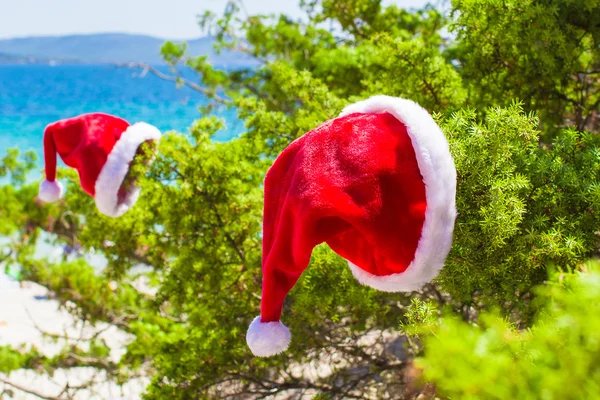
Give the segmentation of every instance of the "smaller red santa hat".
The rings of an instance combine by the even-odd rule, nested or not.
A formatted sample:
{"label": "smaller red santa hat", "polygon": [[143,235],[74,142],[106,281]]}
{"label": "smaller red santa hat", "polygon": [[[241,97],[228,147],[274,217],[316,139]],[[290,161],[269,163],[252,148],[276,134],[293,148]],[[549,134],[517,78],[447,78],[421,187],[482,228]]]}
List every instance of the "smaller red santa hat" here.
{"label": "smaller red santa hat", "polygon": [[276,160],[266,175],[264,186],[264,198],[261,315],[251,323],[245,339],[255,356],[268,357],[282,352],[290,345],[291,333],[280,321],[284,300],[310,261],[312,249],[324,241],[337,253],[346,259],[352,272],[360,283],[385,292],[413,291],[435,278],[442,267],[451,246],[455,217],[456,170],[444,135],[427,111],[412,101],[385,96],[376,96],[345,108],[339,117],[326,122],[290,144]]}
{"label": "smaller red santa hat", "polygon": [[77,170],[83,190],[94,198],[97,207],[100,212],[111,217],[119,217],[135,204],[140,194],[140,188],[135,186],[128,188],[121,187],[140,145],[147,141],[158,141],[162,135],[155,126],[144,123],[137,123],[131,126],[125,119],[102,113],[91,113],[58,121],[47,126],[44,133],[44,151],[46,179],[40,184],[38,197],[44,202],[54,202],[63,197],[63,186],[56,179],[57,152],[66,165]]}

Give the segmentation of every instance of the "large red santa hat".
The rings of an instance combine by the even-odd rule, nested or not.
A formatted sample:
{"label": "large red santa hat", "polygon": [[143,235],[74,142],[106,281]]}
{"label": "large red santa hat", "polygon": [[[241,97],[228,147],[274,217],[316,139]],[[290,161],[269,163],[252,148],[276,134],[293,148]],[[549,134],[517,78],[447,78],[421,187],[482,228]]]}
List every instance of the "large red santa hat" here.
{"label": "large red santa hat", "polygon": [[360,283],[385,292],[414,291],[434,278],[442,268],[451,246],[455,217],[456,170],[444,135],[427,111],[412,101],[385,96],[376,96],[345,108],[339,117],[324,123],[290,144],[276,160],[268,172],[264,184],[264,201],[261,315],[251,323],[246,338],[251,351],[257,356],[268,357],[286,350],[291,340],[290,330],[280,322],[284,299],[309,263],[312,249],[324,241],[337,253],[346,259],[353,274]]}
{"label": "large red santa hat", "polygon": [[57,152],[66,165],[77,170],[83,190],[93,197],[99,212],[112,217],[117,217],[125,213],[138,199],[141,190],[136,185],[126,189],[121,187],[129,170],[129,166],[136,155],[141,144],[147,141],[158,141],[162,135],[156,127],[143,123],[129,124],[126,120],[103,113],[90,113],[52,123],[46,127],[44,134],[44,151],[46,179],[40,184],[38,197],[43,201],[52,202],[61,198],[63,194],[62,184],[56,180]]}

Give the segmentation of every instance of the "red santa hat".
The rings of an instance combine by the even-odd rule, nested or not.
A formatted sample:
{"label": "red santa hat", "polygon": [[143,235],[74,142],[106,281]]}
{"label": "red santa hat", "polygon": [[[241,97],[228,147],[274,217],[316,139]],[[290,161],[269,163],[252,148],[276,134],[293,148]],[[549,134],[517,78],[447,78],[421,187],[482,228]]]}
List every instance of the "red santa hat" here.
{"label": "red santa hat", "polygon": [[251,351],[257,356],[268,357],[282,352],[290,345],[291,333],[280,321],[284,300],[308,264],[314,247],[324,241],[337,253],[346,259],[353,274],[360,283],[385,292],[413,291],[435,278],[442,267],[451,246],[455,217],[456,170],[444,135],[427,111],[412,101],[385,96],[376,96],[346,107],[338,118],[328,121],[291,143],[276,160],[268,172],[264,184],[264,200],[261,315],[251,323],[246,338]]}
{"label": "red santa hat", "polygon": [[58,121],[47,126],[44,133],[44,151],[46,179],[40,184],[38,197],[44,202],[53,202],[63,197],[63,185],[56,180],[57,152],[66,165],[77,170],[83,190],[93,197],[99,212],[112,217],[117,217],[123,214],[136,203],[141,190],[134,186],[125,191],[121,186],[129,170],[129,165],[136,155],[139,147],[143,142],[153,140],[158,141],[162,135],[156,127],[143,123],[137,123],[131,126],[125,119],[101,113],[92,113]]}

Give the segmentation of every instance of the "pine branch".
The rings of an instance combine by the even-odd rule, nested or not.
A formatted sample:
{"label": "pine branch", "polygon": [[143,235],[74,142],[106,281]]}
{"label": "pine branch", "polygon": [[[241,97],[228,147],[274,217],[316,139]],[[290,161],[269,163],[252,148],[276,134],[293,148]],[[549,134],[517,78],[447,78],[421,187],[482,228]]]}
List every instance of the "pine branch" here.
{"label": "pine branch", "polygon": [[178,83],[178,82],[208,97],[213,99],[222,104],[229,104],[228,100],[220,96],[213,91],[203,87],[178,75],[175,76],[166,74],[160,71],[151,65],[143,63],[133,63],[117,64],[118,67],[122,67],[142,69],[141,77],[142,77],[149,72],[161,79],[167,81]]}

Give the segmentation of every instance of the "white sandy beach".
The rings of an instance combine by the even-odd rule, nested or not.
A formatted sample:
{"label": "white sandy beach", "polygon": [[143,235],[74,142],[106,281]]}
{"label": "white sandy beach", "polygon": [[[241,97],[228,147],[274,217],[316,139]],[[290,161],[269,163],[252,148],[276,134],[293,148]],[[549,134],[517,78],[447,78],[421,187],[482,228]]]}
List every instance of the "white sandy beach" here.
{"label": "white sandy beach", "polygon": [[[64,335],[71,337],[88,337],[98,329],[107,329],[100,335],[112,349],[111,357],[118,360],[122,353],[123,346],[128,340],[128,335],[113,327],[99,326],[93,329],[87,327],[83,329],[74,326],[72,317],[65,311],[59,309],[59,302],[47,298],[48,290],[34,283],[26,282],[21,285],[13,279],[2,273],[0,279],[0,345],[18,346],[24,344],[33,345],[49,356],[57,353],[67,341],[62,339],[57,341],[43,336],[40,330],[50,333]],[[52,377],[32,371],[18,370],[8,376],[0,374],[1,378],[49,397],[55,397],[62,391],[67,383],[71,386],[80,385],[92,378],[96,383],[91,386],[91,390],[83,390],[77,393],[74,399],[139,399],[145,385],[142,381],[133,381],[121,388],[105,381],[102,375],[92,368],[77,368],[77,369],[57,371]],[[36,396],[14,389],[14,399],[40,399]],[[0,390],[9,386],[0,383]]]}

